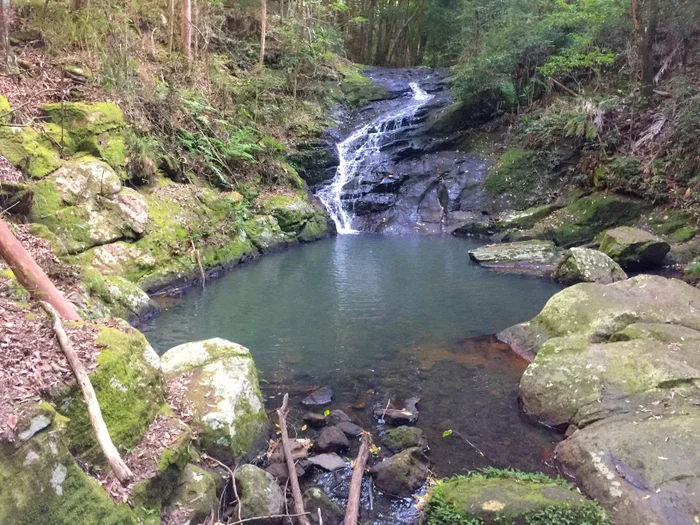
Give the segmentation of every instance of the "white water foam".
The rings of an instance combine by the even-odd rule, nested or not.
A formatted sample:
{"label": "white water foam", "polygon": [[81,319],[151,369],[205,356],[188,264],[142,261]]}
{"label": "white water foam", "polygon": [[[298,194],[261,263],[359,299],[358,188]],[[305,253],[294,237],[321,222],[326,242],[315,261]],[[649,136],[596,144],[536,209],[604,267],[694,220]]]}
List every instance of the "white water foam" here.
{"label": "white water foam", "polygon": [[337,144],[339,159],[339,164],[335,175],[329,184],[318,191],[317,195],[328,211],[336,226],[338,234],[354,234],[359,232],[352,227],[353,216],[351,212],[353,202],[347,202],[347,206],[343,206],[342,192],[345,185],[363,175],[362,165],[364,160],[373,155],[378,153],[382,145],[394,140],[403,132],[402,123],[406,120],[410,121],[421,107],[434,97],[425,91],[416,83],[410,83],[413,95],[409,103],[381,115],[376,119],[354,131],[348,138]]}

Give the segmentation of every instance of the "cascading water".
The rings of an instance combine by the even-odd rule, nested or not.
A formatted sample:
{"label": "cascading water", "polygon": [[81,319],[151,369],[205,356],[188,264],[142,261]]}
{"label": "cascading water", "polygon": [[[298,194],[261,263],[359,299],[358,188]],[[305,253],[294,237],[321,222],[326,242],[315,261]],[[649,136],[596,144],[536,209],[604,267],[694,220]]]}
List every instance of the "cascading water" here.
{"label": "cascading water", "polygon": [[379,153],[381,146],[395,140],[411,123],[418,110],[434,97],[427,93],[416,83],[409,83],[412,90],[412,97],[409,103],[383,114],[373,121],[356,130],[347,138],[338,144],[339,163],[335,176],[329,184],[318,191],[317,195],[328,211],[336,226],[338,234],[350,234],[358,232],[352,227],[352,200],[343,198],[343,189],[350,182],[362,176],[364,163],[370,157]]}

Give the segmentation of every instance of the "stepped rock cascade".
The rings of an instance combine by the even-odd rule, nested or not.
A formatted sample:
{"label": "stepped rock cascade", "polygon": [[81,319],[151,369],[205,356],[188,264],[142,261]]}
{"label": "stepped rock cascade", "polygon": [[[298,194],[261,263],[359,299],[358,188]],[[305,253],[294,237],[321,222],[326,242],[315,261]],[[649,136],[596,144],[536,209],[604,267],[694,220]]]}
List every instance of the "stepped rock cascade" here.
{"label": "stepped rock cascade", "polygon": [[468,224],[488,223],[490,217],[503,209],[504,203],[492,198],[483,187],[492,159],[480,146],[469,126],[478,116],[471,110],[465,112],[455,103],[447,82],[447,72],[439,69],[423,68],[397,69],[375,68],[367,71],[367,75],[384,94],[363,107],[341,116],[337,127],[327,130],[323,146],[327,152],[306,168],[306,175],[316,194],[333,219],[339,233],[368,232],[390,234],[433,234],[450,233]]}
{"label": "stepped rock cascade", "polygon": [[385,145],[395,142],[405,130],[414,124],[417,111],[433,98],[415,82],[411,82],[412,97],[409,102],[391,110],[353,132],[350,136],[337,145],[339,161],[335,177],[330,183],[316,193],[319,198],[326,207],[335,224],[339,234],[357,233],[352,227],[355,203],[362,193],[358,191],[347,192],[349,185],[361,186],[366,167],[371,164],[374,157],[380,153]]}

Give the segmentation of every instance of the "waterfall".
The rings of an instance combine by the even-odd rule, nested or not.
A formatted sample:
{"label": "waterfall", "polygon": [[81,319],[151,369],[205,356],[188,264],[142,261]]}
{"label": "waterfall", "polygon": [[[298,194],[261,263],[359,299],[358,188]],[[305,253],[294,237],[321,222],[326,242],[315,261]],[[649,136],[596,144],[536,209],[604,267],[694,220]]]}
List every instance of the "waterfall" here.
{"label": "waterfall", "polygon": [[350,234],[358,232],[352,227],[352,209],[354,198],[343,198],[344,186],[363,175],[362,167],[366,159],[379,153],[381,146],[395,140],[412,121],[417,111],[433,97],[427,93],[416,83],[409,83],[412,90],[412,97],[410,101],[381,115],[371,122],[354,131],[348,138],[337,144],[339,159],[339,164],[335,175],[329,184],[318,191],[317,195],[328,211],[336,226],[338,234]]}

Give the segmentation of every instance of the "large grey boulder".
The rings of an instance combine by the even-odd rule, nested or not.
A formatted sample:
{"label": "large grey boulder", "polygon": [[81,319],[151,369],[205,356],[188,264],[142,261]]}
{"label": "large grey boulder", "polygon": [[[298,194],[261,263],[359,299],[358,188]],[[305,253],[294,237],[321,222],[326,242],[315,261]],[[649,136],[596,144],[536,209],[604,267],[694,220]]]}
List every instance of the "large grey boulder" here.
{"label": "large grey boulder", "polygon": [[249,350],[243,346],[219,338],[187,343],[173,348],[164,353],[161,359],[162,372],[167,377],[181,376],[186,390],[184,401],[194,408],[193,425],[199,432],[200,442],[203,449],[220,458],[238,460],[254,456],[265,448],[269,429],[269,423],[259,386],[256,368]]}
{"label": "large grey boulder", "polygon": [[[282,490],[273,476],[261,469],[250,464],[246,464],[238,468],[235,473],[237,491],[240,502],[241,518],[246,519],[270,516],[278,516],[284,513],[285,498]],[[278,525],[283,523],[282,518],[275,518],[259,519],[255,521],[264,525]]]}
{"label": "large grey boulder", "polygon": [[196,465],[188,464],[183,471],[163,513],[174,523],[185,524],[191,524],[202,523],[213,514],[218,511],[218,499],[216,493],[216,482],[213,475]]}
{"label": "large grey boulder", "polygon": [[[314,525],[318,525],[321,523],[329,525],[337,525],[343,521],[344,513],[333,500],[332,501],[320,487],[311,487],[304,492],[303,497],[303,501],[305,510],[310,513],[309,519]],[[319,518],[319,508],[322,521]]]}
{"label": "large grey boulder", "polygon": [[570,437],[557,447],[557,457],[567,471],[576,476],[586,491],[609,510],[616,525],[693,523],[699,511],[700,465],[700,347],[700,290],[678,280],[648,275],[639,276],[608,285],[586,283],[573,286],[552,297],[540,314],[531,321],[507,330],[498,336],[513,343],[523,354],[535,357],[521,378],[520,397],[525,411],[545,424],[569,429]]}
{"label": "large grey boulder", "polygon": [[622,226],[603,232],[597,239],[600,244],[600,250],[609,256],[624,268],[634,270],[642,270],[660,266],[671,248],[668,242],[642,229]]}
{"label": "large grey boulder", "polygon": [[586,248],[573,248],[564,253],[564,258],[553,273],[553,278],[565,284],[575,284],[581,282],[595,282],[603,284],[608,284],[626,279],[627,275],[619,264],[603,253],[597,250]]}
{"label": "large grey boulder", "polygon": [[554,271],[563,258],[563,251],[558,248],[550,241],[531,240],[508,243],[494,244],[483,246],[469,252],[471,259],[483,266],[490,269],[511,273],[519,273],[531,275],[548,275]]}

